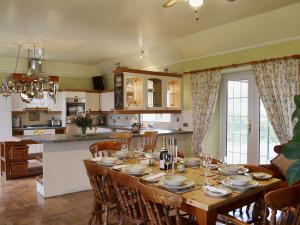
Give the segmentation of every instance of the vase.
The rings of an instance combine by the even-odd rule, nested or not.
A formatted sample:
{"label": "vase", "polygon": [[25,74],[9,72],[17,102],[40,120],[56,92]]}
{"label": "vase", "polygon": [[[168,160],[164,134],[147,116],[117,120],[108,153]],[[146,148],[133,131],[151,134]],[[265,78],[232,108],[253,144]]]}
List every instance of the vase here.
{"label": "vase", "polygon": [[87,127],[81,127],[81,136],[87,136],[86,130],[87,132]]}

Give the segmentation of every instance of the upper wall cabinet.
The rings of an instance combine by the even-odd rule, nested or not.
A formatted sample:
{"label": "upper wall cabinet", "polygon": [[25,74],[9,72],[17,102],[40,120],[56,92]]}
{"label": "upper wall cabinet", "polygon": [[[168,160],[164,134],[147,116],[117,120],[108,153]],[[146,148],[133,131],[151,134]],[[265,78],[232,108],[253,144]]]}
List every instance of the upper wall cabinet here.
{"label": "upper wall cabinet", "polygon": [[24,111],[25,109],[25,104],[22,100],[20,94],[12,94],[11,100],[12,102],[12,111]]}
{"label": "upper wall cabinet", "polygon": [[89,111],[95,112],[100,110],[100,93],[86,93],[86,110]]}
{"label": "upper wall cabinet", "polygon": [[63,111],[63,105],[62,96],[62,92],[57,92],[56,95],[55,101],[53,98],[49,98],[49,105],[48,109],[49,111],[58,112]]}
{"label": "upper wall cabinet", "polygon": [[114,92],[112,91],[110,92],[106,92],[100,93],[100,110],[103,111],[110,111],[114,110]]}
{"label": "upper wall cabinet", "polygon": [[177,74],[164,73],[160,72],[149,71],[129,69],[125,68],[120,68],[115,71],[115,78],[114,82],[115,86],[115,109],[128,110],[143,110],[148,111],[163,110],[181,110],[181,75]]}

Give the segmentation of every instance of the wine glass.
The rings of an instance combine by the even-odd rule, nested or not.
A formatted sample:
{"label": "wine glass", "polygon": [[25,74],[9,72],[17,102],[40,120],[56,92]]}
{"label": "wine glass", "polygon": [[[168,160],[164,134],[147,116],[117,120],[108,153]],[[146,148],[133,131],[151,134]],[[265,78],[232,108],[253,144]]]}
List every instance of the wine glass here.
{"label": "wine glass", "polygon": [[168,174],[169,166],[171,163],[171,158],[169,154],[166,154],[165,157],[165,164],[167,168],[167,175],[170,175]]}
{"label": "wine glass", "polygon": [[212,160],[212,155],[208,153],[205,153],[205,156],[203,161],[204,169],[204,175],[205,177],[204,186],[207,186],[211,184],[208,181],[208,177],[210,173],[210,167]]}
{"label": "wine glass", "polygon": [[142,144],[138,144],[137,148],[138,150],[139,155],[141,155],[143,153],[144,149],[144,145]]}
{"label": "wine glass", "polygon": [[124,161],[126,161],[126,156],[128,153],[128,144],[125,143],[121,145],[121,151],[123,154]]}

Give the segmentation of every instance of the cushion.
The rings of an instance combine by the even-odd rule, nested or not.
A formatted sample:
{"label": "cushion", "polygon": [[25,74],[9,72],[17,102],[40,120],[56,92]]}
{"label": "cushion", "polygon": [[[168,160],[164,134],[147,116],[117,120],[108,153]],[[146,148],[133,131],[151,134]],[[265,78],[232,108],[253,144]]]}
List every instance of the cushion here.
{"label": "cushion", "polygon": [[279,155],[270,161],[272,165],[276,167],[281,173],[283,176],[287,178],[287,171],[290,165],[291,166],[294,162],[295,164],[296,160],[287,159],[283,154],[281,154]]}

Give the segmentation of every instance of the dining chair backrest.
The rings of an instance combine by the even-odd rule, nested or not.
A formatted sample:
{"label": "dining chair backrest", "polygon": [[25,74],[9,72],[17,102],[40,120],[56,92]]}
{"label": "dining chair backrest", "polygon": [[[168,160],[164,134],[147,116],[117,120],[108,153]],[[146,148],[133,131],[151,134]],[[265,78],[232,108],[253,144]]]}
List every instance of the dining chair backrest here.
{"label": "dining chair backrest", "polygon": [[[155,187],[143,184],[139,182],[138,187],[142,196],[142,199],[145,205],[147,214],[150,224],[161,225],[182,225],[182,222],[179,209],[183,201],[181,196]],[[170,212],[171,208],[175,214],[175,218],[174,216],[175,221],[171,219]]]}
{"label": "dining chair backrest", "polygon": [[273,178],[274,174],[271,170],[270,170],[264,167],[251,164],[247,164],[243,166],[248,169],[249,169],[249,172],[255,172],[266,173],[272,175]]}
{"label": "dining chair backrest", "polygon": [[[267,206],[271,208],[271,219],[270,224],[273,225],[299,225],[300,223],[300,184],[288,187],[273,191],[270,192],[265,195],[265,201],[267,205]],[[281,215],[278,221],[276,216],[277,214],[277,210],[281,210]]]}
{"label": "dining chair backrest", "polygon": [[127,144],[129,149],[132,137],[132,134],[128,132],[124,133],[120,132],[118,132],[111,136],[111,138],[113,138],[116,142],[120,142],[122,144]]}
{"label": "dining chair backrest", "polygon": [[105,167],[102,167],[93,162],[89,160],[84,160],[84,163],[89,179],[91,185],[95,196],[98,201],[103,204],[107,204],[111,202],[111,197],[109,187],[109,178],[108,173],[109,175],[109,169]]}
{"label": "dining chair backrest", "polygon": [[140,193],[138,189],[138,178],[136,177],[126,175],[116,171],[110,170],[110,174],[113,184],[117,197],[121,213],[121,220],[125,220],[127,222],[137,224],[146,224],[147,218],[145,210],[144,205],[141,199]]}
{"label": "dining chair backrest", "polygon": [[100,141],[102,142],[97,142],[93,144],[89,147],[89,149],[93,157],[93,158],[101,156],[105,156],[105,154],[106,152],[109,157],[113,151],[114,152],[120,150],[121,144],[120,142],[110,141]]}
{"label": "dining chair backrest", "polygon": [[230,225],[249,225],[249,224],[239,220],[239,219],[236,218],[232,216],[228,215],[218,215],[218,219],[221,220],[221,224]]}
{"label": "dining chair backrest", "polygon": [[145,131],[144,134],[141,135],[141,143],[144,147],[144,151],[146,152],[150,151],[153,152],[155,150],[157,142],[158,132],[156,131]]}

